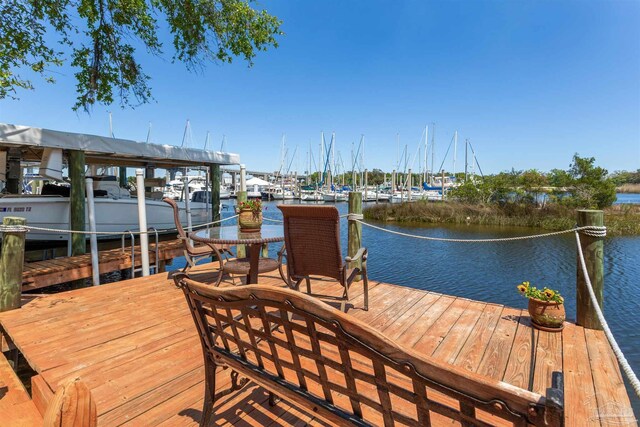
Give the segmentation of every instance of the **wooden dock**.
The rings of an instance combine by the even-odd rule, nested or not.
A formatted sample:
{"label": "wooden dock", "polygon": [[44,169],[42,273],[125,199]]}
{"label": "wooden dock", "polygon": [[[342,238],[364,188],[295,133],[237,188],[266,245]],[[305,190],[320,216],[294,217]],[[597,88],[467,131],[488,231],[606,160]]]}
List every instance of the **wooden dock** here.
{"label": "wooden dock", "polygon": [[[23,291],[27,291],[46,287],[54,285],[92,277],[91,253],[69,257],[63,257],[40,261],[30,262],[25,262],[23,270]],[[101,250],[99,254],[100,274],[123,270],[128,270],[132,267],[131,249],[129,245],[124,251],[120,248]],[[183,243],[179,240],[162,241],[158,243],[158,258],[160,271],[164,270],[164,264],[176,257],[183,256]],[[141,253],[140,246],[134,246],[136,268],[141,266]],[[149,258],[151,263],[155,262],[155,243],[149,243]]]}
{"label": "wooden dock", "polygon": [[[70,291],[41,297],[16,310],[0,314],[0,326],[37,374],[31,379],[34,404],[42,412],[55,390],[70,379],[80,378],[89,386],[96,401],[100,425],[198,425],[204,388],[202,353],[193,322],[182,294],[165,273],[101,286]],[[636,425],[617,363],[603,333],[568,324],[562,333],[547,333],[531,328],[527,311],[378,282],[370,280],[370,311],[362,311],[361,287],[356,283],[352,289],[352,306],[348,312],[402,345],[451,364],[542,394],[550,384],[552,371],[563,371],[565,380],[565,418],[567,426]],[[273,409],[268,404],[268,395],[263,389],[251,384],[239,392],[224,397],[216,403],[212,425],[282,426],[289,425],[325,425],[311,415],[280,401]],[[192,269],[192,278],[202,281],[212,280],[211,264]],[[338,284],[330,282],[315,283],[314,292],[339,294]],[[260,284],[284,286],[277,274],[260,276]],[[229,386],[229,372],[220,370],[217,382],[220,391]]]}

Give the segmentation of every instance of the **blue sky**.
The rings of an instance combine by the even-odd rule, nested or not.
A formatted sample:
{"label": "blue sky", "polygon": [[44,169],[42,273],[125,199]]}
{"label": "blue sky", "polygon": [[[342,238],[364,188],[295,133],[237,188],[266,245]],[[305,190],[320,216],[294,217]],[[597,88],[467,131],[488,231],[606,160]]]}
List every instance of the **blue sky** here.
{"label": "blue sky", "polygon": [[[436,122],[436,169],[456,129],[459,133],[457,169],[463,168],[465,138],[472,142],[484,173],[504,170],[568,168],[573,154],[596,157],[598,164],[612,171],[640,169],[640,1],[337,1],[310,2],[264,1],[258,4],[284,20],[279,48],[260,53],[251,69],[242,60],[230,65],[211,65],[197,74],[189,73],[181,63],[171,64],[170,39],[163,58],[143,57],[143,67],[150,76],[155,102],[131,110],[118,107],[96,107],[90,115],[71,111],[75,96],[72,68],[61,68],[55,86],[36,79],[36,91],[20,93],[20,101],[0,100],[0,121],[77,132],[108,134],[108,112],[112,110],[115,136],[143,141],[152,122],[152,142],[180,145],[187,118],[191,122],[193,147],[201,147],[209,130],[213,147],[219,148],[224,133],[227,151],[237,152],[249,169],[278,170],[282,134],[286,134],[289,156],[297,148],[298,157],[292,161],[292,170],[304,171],[310,143],[316,159],[321,132],[336,132],[337,148],[349,170],[352,145],[365,135],[365,167],[391,170],[397,163],[397,134],[412,155],[416,150],[425,125]],[[452,170],[451,153],[444,168]]]}

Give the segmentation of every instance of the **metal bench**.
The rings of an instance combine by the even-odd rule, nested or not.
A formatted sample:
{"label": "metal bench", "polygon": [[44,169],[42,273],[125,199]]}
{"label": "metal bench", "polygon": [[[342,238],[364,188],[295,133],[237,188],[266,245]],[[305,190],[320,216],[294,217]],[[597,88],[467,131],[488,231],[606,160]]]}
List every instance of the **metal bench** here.
{"label": "metal bench", "polygon": [[217,288],[193,281],[183,273],[173,276],[177,285],[183,290],[197,328],[204,354],[206,378],[202,425],[208,424],[216,397],[215,374],[217,367],[229,367],[232,373],[233,389],[244,385],[237,377],[249,379],[268,391],[274,405],[276,396],[331,423],[339,425],[438,425],[455,420],[463,425],[561,426],[563,422],[563,390],[561,373],[553,373],[553,385],[544,396],[440,362],[398,345],[362,322],[312,297],[293,290],[256,285],[226,288]]}

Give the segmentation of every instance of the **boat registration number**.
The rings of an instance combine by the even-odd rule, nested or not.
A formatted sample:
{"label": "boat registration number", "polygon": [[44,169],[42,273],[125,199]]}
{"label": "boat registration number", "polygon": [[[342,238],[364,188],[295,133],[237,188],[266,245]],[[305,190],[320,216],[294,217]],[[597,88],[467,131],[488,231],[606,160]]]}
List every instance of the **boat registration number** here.
{"label": "boat registration number", "polygon": [[0,207],[0,212],[29,212],[31,211],[31,207],[29,206],[25,207]]}

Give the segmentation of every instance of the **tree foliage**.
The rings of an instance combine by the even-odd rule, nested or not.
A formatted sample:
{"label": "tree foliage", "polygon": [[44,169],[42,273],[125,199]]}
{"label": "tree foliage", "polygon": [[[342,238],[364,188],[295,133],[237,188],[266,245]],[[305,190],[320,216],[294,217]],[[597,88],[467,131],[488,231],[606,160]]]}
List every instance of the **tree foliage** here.
{"label": "tree foliage", "polygon": [[573,180],[573,184],[570,190],[573,199],[572,203],[579,207],[594,208],[600,209],[612,205],[616,198],[616,184],[610,179],[608,179],[608,171],[604,168],[595,166],[595,158],[582,158],[576,153],[574,156],[569,172]]}
{"label": "tree foliage", "polygon": [[618,186],[626,184],[640,184],[640,170],[639,168],[636,172],[628,171],[616,171],[612,173],[610,177],[613,182]]}
{"label": "tree foliage", "polygon": [[595,158],[582,158],[576,153],[568,170],[554,169],[546,174],[536,170],[502,172],[495,175],[485,177],[479,181],[468,181],[450,191],[448,196],[464,203],[473,203],[526,204],[537,205],[540,201],[539,194],[549,191],[546,187],[550,186],[554,188],[548,196],[551,201],[573,208],[596,208],[600,209],[612,205],[616,198],[616,185],[613,179],[609,178],[607,170],[595,165]]}
{"label": "tree foliage", "polygon": [[[122,106],[134,106],[151,101],[150,79],[136,58],[137,50],[141,48],[154,55],[163,54],[163,46],[157,34],[166,27],[173,37],[173,60],[181,61],[191,70],[197,69],[210,62],[230,63],[236,57],[241,57],[251,66],[257,52],[277,45],[276,36],[283,34],[280,30],[281,21],[264,10],[252,9],[251,0],[1,0],[0,10],[0,98],[16,98],[19,90],[34,89],[30,74],[43,75],[48,82],[54,81],[52,67],[62,65],[67,58],[75,69],[77,101],[73,108],[87,110],[96,103],[111,104],[117,95]],[[162,15],[167,23],[159,24],[158,19]]]}

